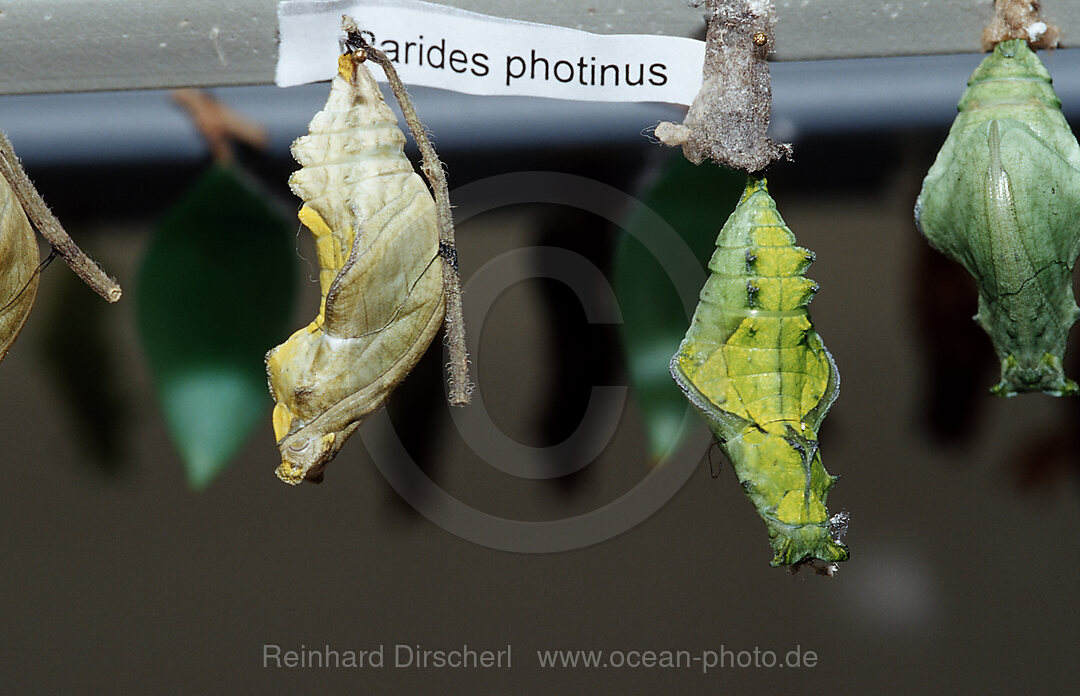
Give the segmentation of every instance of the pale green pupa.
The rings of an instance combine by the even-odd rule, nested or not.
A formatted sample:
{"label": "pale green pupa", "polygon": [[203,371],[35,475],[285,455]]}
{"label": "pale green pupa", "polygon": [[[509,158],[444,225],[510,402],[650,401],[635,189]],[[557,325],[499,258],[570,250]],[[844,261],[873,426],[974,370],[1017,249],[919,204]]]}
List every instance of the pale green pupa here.
{"label": "pale green pupa", "polygon": [[1004,396],[1038,390],[1055,396],[1078,393],[1077,384],[1064,376],[1062,365],[1069,330],[1080,315],[1073,293],[1073,268],[1080,252],[1080,146],[1063,116],[1047,70],[1024,40],[1010,40],[999,43],[972,75],[949,135],[924,181],[915,209],[916,225],[935,248],[964,265],[976,280],[980,299],[975,321],[990,335],[1001,363],[1001,379],[992,392]]}

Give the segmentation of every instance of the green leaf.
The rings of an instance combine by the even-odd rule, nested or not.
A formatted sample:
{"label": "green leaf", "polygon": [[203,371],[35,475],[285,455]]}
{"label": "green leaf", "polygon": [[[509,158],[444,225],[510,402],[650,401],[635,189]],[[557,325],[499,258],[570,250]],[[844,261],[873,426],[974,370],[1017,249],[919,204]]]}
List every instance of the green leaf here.
{"label": "green leaf", "polygon": [[264,352],[287,335],[295,289],[295,252],[291,223],[244,176],[227,166],[215,165],[202,175],[158,225],[144,255],[137,279],[136,314],[137,324],[172,437],[184,461],[190,486],[197,488],[207,485],[224,469],[269,408],[263,361]]}
{"label": "green leaf", "polygon": [[[689,317],[674,284],[678,279],[669,278],[659,263],[636,238],[655,234],[651,215],[637,214],[629,219],[616,248],[613,285],[623,316],[620,335],[632,388],[643,416],[652,457],[658,460],[677,445],[687,402],[669,375],[669,363],[685,333]],[[657,177],[638,198],[642,203],[669,224],[690,248],[703,266],[711,253],[719,226],[734,208],[745,183],[745,175],[710,165],[694,166],[679,153],[672,153]]]}

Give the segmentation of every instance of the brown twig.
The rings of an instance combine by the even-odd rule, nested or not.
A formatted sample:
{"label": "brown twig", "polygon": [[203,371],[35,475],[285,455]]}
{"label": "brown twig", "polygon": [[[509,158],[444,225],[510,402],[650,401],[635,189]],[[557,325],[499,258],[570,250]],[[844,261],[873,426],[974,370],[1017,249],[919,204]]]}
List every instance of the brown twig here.
{"label": "brown twig", "polygon": [[449,371],[450,403],[455,406],[468,405],[473,385],[469,378],[468,358],[461,300],[460,278],[448,186],[444,169],[411,102],[406,90],[391,61],[385,53],[371,45],[351,18],[343,16],[343,27],[347,33],[346,48],[360,52],[362,59],[370,58],[382,68],[422,156],[421,168],[433,192],[436,204],[446,304],[445,321],[447,346],[450,354]]}
{"label": "brown twig", "polygon": [[70,237],[50,210],[25,172],[10,142],[4,134],[0,132],[0,173],[9,183],[32,224],[51,245],[56,252],[87,285],[109,302],[116,302],[122,295],[121,287],[84,253]]}
{"label": "brown twig", "polygon": [[202,90],[192,89],[178,89],[171,92],[172,99],[187,111],[194,125],[199,131],[210,147],[212,157],[215,162],[226,163],[232,161],[233,156],[231,143],[235,140],[260,149],[266,146],[268,139],[266,131],[261,125],[232,109]]}

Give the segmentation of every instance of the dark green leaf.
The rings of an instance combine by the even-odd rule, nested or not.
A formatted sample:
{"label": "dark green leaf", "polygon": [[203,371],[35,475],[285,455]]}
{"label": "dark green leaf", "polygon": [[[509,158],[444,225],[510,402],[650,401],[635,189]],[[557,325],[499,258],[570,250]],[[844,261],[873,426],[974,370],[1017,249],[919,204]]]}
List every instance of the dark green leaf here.
{"label": "dark green leaf", "polygon": [[293,225],[246,179],[229,167],[215,166],[205,173],[158,225],[143,258],[138,278],[136,310],[138,327],[172,437],[185,462],[189,484],[202,488],[221,472],[270,407],[263,364],[264,352],[288,334],[295,284]]}
{"label": "dark green leaf", "polygon": [[[659,263],[634,237],[650,233],[644,227],[651,224],[648,215],[635,215],[628,221],[616,248],[614,275],[614,287],[623,315],[621,339],[633,390],[645,421],[651,455],[658,459],[676,445],[686,408],[686,401],[670,377],[669,364],[685,333],[690,319],[674,285]],[[745,175],[710,165],[694,166],[679,153],[673,153],[657,177],[638,198],[646,206],[670,224],[698,258],[703,269],[715,242],[717,231],[735,206],[745,183]]]}

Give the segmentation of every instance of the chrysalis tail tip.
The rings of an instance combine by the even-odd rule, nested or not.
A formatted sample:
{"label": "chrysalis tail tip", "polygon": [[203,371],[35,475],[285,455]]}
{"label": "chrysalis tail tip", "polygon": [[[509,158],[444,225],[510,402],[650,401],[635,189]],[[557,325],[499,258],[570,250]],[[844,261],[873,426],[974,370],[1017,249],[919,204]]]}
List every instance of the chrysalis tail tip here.
{"label": "chrysalis tail tip", "polygon": [[[848,560],[850,554],[848,547],[839,540],[846,531],[846,513],[840,513],[832,517],[827,525],[807,525],[780,533],[773,537],[774,556],[771,562],[772,566],[797,566],[803,564],[812,564],[816,561],[827,563],[836,563]],[[837,521],[844,531],[838,534]]]}
{"label": "chrysalis tail tip", "polygon": [[275,473],[280,480],[292,486],[298,486],[304,479],[303,470],[298,467],[294,467],[284,462],[276,469]]}
{"label": "chrysalis tail tip", "polygon": [[1080,388],[1075,381],[1065,376],[1061,359],[1047,351],[1034,367],[1022,365],[1012,354],[1001,361],[1001,380],[990,389],[990,394],[1008,399],[1020,393],[1039,392],[1053,396],[1070,396],[1080,394]]}

